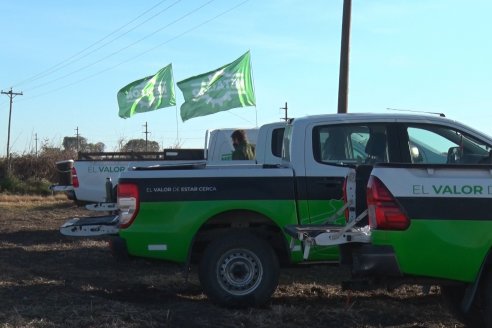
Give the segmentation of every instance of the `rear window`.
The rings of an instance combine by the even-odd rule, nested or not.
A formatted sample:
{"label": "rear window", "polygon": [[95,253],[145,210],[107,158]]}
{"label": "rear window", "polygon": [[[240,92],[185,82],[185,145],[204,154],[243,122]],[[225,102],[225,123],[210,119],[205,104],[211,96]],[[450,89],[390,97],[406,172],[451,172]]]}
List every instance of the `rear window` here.
{"label": "rear window", "polygon": [[271,151],[274,156],[278,157],[282,157],[282,148],[284,132],[285,128],[281,127],[283,128],[278,128],[273,130],[272,132]]}

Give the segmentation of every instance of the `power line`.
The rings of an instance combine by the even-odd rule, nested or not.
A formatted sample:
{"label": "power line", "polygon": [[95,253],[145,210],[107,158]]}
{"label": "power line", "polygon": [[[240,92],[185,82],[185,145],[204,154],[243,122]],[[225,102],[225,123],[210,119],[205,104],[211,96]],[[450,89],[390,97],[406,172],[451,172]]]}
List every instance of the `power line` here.
{"label": "power line", "polygon": [[[115,55],[120,53],[125,50],[131,47],[152,36],[170,26],[182,20],[188,16],[192,14],[201,9],[212,2],[217,0],[209,0],[209,1],[195,9],[189,12],[168,24],[158,29],[138,40],[102,58],[73,71],[62,76],[52,80],[30,88],[30,90],[33,90],[66,78],[95,65]],[[177,3],[183,0],[177,0],[173,5]]]}
{"label": "power line", "polygon": [[204,21],[185,31],[141,53],[119,63],[95,73],[73,82],[65,85],[59,88],[54,89],[41,94],[35,95],[24,99],[24,101],[43,96],[59,91],[93,78],[106,72],[114,69],[118,67],[134,60],[148,53],[181,37],[209,23],[243,5],[250,0],[244,0],[238,4],[216,15],[209,19]]}
{"label": "power line", "polygon": [[168,9],[168,7],[160,11],[146,20],[127,31],[122,34],[83,56],[79,57],[78,59],[74,59],[88,50],[120,31],[124,28],[137,20],[152,10],[168,0],[163,0],[158,3],[145,11],[141,14],[127,23],[118,28],[92,44],[69,57],[54,65],[43,71],[21,81],[13,85],[16,86],[26,83],[24,82],[32,82],[51,74],[81,59],[86,57],[96,51],[118,39],[142,25],[157,16]]}

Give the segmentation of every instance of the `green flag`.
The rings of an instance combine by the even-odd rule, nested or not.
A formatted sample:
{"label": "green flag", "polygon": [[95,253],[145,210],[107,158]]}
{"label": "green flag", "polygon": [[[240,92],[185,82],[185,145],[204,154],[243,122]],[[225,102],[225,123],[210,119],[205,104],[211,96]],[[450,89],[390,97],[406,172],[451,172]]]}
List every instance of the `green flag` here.
{"label": "green flag", "polygon": [[119,108],[119,116],[123,118],[128,118],[132,116],[136,113],[141,113],[155,110],[160,108],[172,106],[176,104],[173,78],[172,77],[172,66],[170,63],[169,65],[160,70],[154,75],[138,80],[127,85],[118,92],[117,97]]}
{"label": "green flag", "polygon": [[185,101],[180,108],[182,121],[185,121],[191,118],[196,117],[203,116],[234,108],[255,105],[255,98],[251,73],[250,55],[249,51],[233,62],[213,71],[189,78],[180,82],[176,83],[182,92]]}

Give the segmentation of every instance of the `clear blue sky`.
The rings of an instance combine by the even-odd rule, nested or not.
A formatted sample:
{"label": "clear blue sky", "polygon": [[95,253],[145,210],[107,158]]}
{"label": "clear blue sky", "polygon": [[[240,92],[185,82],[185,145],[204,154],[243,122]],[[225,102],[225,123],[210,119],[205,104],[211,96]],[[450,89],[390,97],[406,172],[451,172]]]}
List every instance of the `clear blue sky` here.
{"label": "clear blue sky", "polygon": [[[68,1],[0,0],[0,28],[2,32],[0,56],[0,89],[25,93],[14,99],[11,133],[11,151],[22,154],[34,150],[36,133],[39,145],[61,146],[64,136],[75,136],[77,126],[79,133],[91,143],[103,142],[111,152],[120,139],[145,138],[143,125],[148,122],[149,138],[166,147],[176,144],[177,134],[182,147],[203,147],[205,129],[224,127],[251,127],[279,120],[284,114],[280,108],[288,101],[289,117],[337,112],[340,43],[343,0],[249,0],[230,12],[220,15],[244,0],[170,0],[136,1],[106,0]],[[349,112],[385,112],[387,107],[439,112],[491,135],[492,121],[492,44],[490,40],[492,1],[424,0],[353,0],[350,57]],[[128,83],[155,73],[172,62],[175,82],[212,70],[233,61],[249,49],[251,53],[257,106],[237,109],[181,122],[177,113],[183,101],[181,92],[176,88],[177,106],[137,115],[125,120],[118,117],[116,92]],[[0,95],[0,157],[6,154],[9,103],[7,95]],[[114,32],[110,36],[88,49],[93,44]],[[135,19],[153,6],[153,10]]]}

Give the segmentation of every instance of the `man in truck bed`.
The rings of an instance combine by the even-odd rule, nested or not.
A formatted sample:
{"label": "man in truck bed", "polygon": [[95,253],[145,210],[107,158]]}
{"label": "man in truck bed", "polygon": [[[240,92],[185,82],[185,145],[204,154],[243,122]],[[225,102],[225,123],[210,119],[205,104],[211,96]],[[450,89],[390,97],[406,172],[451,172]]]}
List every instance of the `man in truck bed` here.
{"label": "man in truck bed", "polygon": [[240,129],[234,131],[231,135],[232,143],[234,150],[232,153],[232,160],[251,160],[255,157],[254,153],[254,149],[252,145],[248,142],[246,134],[244,130]]}

